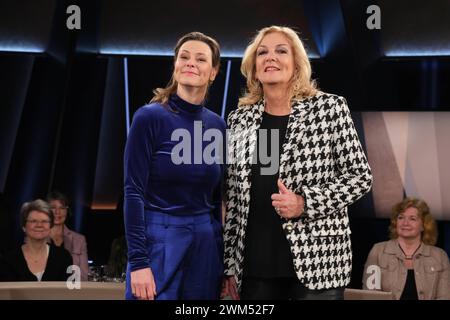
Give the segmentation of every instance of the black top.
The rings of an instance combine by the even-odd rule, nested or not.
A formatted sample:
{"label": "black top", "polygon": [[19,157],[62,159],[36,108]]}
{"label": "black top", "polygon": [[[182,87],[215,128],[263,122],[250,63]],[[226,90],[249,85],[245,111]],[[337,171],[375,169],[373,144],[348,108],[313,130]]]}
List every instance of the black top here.
{"label": "black top", "polygon": [[[288,277],[296,277],[293,265],[293,259],[287,239],[282,226],[282,221],[272,205],[271,195],[279,192],[277,184],[277,180],[279,176],[279,164],[282,147],[285,138],[289,116],[275,116],[264,112],[261,125],[258,133],[257,144],[258,155],[256,164],[252,164],[251,176],[250,205],[249,214],[246,232],[244,260],[244,276],[249,277],[269,278]],[[276,161],[272,159],[271,148],[271,130],[279,130],[277,157]],[[276,164],[275,173],[262,172],[261,168],[269,168]],[[266,133],[266,138],[262,140],[261,129],[267,129]],[[270,158],[272,163],[268,163],[264,160],[264,156]],[[263,147],[267,147],[265,151]]]}
{"label": "black top", "polygon": [[[49,253],[46,266],[41,281],[66,281],[71,274],[66,273],[68,267],[73,264],[72,257],[70,253],[66,249],[52,245],[49,248]],[[14,250],[4,255],[4,267],[5,273],[3,281],[37,281],[37,278],[28,268],[21,246],[20,246]]]}
{"label": "black top", "polygon": [[414,273],[414,269],[409,269],[408,272],[406,281],[404,289],[400,298],[400,300],[418,300],[417,290],[416,285]]}
{"label": "black top", "polygon": [[3,255],[0,252],[0,281],[7,281],[8,279],[9,272],[7,266],[6,261]]}

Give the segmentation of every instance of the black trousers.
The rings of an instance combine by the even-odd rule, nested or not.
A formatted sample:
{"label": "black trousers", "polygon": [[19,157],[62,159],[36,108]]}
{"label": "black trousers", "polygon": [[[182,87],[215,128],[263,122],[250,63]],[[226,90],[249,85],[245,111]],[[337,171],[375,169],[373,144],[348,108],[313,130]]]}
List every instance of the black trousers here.
{"label": "black trousers", "polygon": [[244,277],[242,284],[241,297],[242,300],[344,300],[344,287],[338,288],[318,290],[311,290],[307,288],[296,278],[264,278]]}

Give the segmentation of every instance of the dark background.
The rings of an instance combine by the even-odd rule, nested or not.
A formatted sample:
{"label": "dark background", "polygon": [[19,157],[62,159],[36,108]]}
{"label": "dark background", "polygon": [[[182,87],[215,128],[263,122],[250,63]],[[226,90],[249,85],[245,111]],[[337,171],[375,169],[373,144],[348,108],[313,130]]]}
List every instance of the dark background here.
{"label": "dark background", "polygon": [[[88,0],[84,1],[46,0],[0,0],[0,249],[5,250],[21,241],[22,232],[19,226],[18,213],[22,203],[45,195],[50,190],[57,189],[67,194],[72,201],[69,226],[86,235],[90,260],[96,265],[106,264],[112,240],[123,234],[122,191],[123,169],[122,160],[128,125],[135,110],[150,100],[154,88],[166,85],[171,75],[173,46],[180,36],[190,31],[198,30],[214,37],[222,44],[222,70],[209,93],[209,108],[225,117],[235,107],[245,84],[239,70],[242,54],[248,42],[258,29],[273,24],[290,26],[299,31],[310,56],[314,74],[322,90],[345,96],[353,113],[356,126],[361,127],[360,111],[450,111],[450,2],[445,0],[422,1],[416,0],[327,0],[314,1],[282,0],[274,1],[230,0],[221,5],[213,1]],[[360,287],[363,264],[372,245],[388,238],[388,220],[375,218],[370,193],[349,208],[350,213],[354,253],[353,277],[351,287]],[[73,3],[81,7],[81,30],[67,30],[66,25],[66,8]],[[367,7],[374,4],[381,8],[381,30],[370,30],[366,27]],[[439,246],[450,252],[450,225],[448,221],[439,221]]]}

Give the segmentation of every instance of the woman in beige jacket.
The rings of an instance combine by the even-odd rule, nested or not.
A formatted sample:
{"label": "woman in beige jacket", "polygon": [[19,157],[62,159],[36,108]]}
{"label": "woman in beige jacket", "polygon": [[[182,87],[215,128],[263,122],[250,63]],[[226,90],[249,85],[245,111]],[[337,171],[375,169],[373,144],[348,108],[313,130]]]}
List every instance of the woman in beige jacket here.
{"label": "woman in beige jacket", "polygon": [[437,229],[427,204],[422,200],[414,198],[407,198],[400,203],[394,206],[390,226],[391,240],[375,244],[370,252],[366,262],[363,277],[363,289],[371,289],[392,292],[394,299],[401,300],[415,300],[450,299],[450,268],[449,259],[445,251],[434,246],[437,238]]}

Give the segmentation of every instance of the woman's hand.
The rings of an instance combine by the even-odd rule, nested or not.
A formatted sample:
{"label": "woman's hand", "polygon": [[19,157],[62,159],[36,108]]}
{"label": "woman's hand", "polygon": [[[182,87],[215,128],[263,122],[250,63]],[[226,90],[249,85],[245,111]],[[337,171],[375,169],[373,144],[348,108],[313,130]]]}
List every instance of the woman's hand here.
{"label": "woman's hand", "polygon": [[234,300],[240,300],[239,293],[238,295],[237,285],[234,276],[225,276],[224,280],[223,281],[222,291],[220,297],[222,299],[227,296],[229,296]]}
{"label": "woman's hand", "polygon": [[139,300],[154,300],[156,293],[156,287],[154,279],[152,272],[150,268],[145,268],[130,272],[132,294]]}
{"label": "woman's hand", "polygon": [[287,189],[280,179],[278,179],[279,194],[272,194],[271,198],[272,200],[272,204],[278,214],[282,217],[287,219],[298,218],[303,214],[305,202],[303,197]]}

